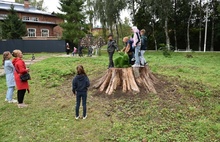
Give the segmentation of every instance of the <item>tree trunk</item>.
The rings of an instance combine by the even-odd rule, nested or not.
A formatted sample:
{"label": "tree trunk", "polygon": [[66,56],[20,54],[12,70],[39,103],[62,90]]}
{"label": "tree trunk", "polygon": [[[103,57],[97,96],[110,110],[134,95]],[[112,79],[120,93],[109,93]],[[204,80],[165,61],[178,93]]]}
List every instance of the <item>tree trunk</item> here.
{"label": "tree trunk", "polygon": [[212,31],[211,42],[211,46],[210,51],[214,51],[214,36],[215,30],[214,32],[215,26],[214,16],[213,18],[212,16]]}
{"label": "tree trunk", "polygon": [[212,29],[211,42],[211,46],[210,51],[214,51],[214,42],[215,28],[215,17],[216,13],[215,8],[215,2],[212,0],[212,7],[213,11],[212,18]]}
{"label": "tree trunk", "polygon": [[176,22],[174,22],[175,26],[174,30],[174,34],[175,46],[175,50],[177,51],[178,50],[177,43],[177,37],[176,26]]}
{"label": "tree trunk", "polygon": [[117,23],[117,20],[115,20],[116,32],[116,41],[119,48],[119,31]]}
{"label": "tree trunk", "polygon": [[200,7],[199,11],[200,15],[199,26],[199,51],[201,51],[201,47],[202,35],[202,2],[201,4],[202,0],[200,0],[200,6],[198,7]]}
{"label": "tree trunk", "polygon": [[177,11],[176,8],[177,10],[177,1],[175,0],[175,2],[174,0],[175,6],[174,11],[175,9],[174,14],[175,14],[174,21],[174,27],[175,25],[174,29],[174,33],[175,47],[176,52],[178,50],[177,43],[177,35],[176,28],[177,27],[176,24],[177,19],[176,21],[177,17],[176,15]]}
{"label": "tree trunk", "polygon": [[189,34],[190,24],[192,14],[193,6],[191,2],[190,16],[189,14],[189,16],[187,24],[187,49],[185,50],[190,51],[190,34],[189,36],[190,32]]}
{"label": "tree trunk", "polygon": [[140,93],[143,88],[147,93],[154,93],[156,94],[157,92],[154,86],[156,84],[157,80],[157,79],[151,72],[148,66],[144,66],[146,67],[135,68],[129,67],[131,68],[111,68],[107,70],[103,77],[102,77],[98,80],[97,81],[93,87],[93,88],[97,89],[101,92],[104,92],[109,95],[113,94],[117,89],[121,89],[123,93],[127,93],[130,92],[134,94],[139,93]]}
{"label": "tree trunk", "polygon": [[132,0],[132,22],[134,26],[136,24],[135,17],[135,2],[136,1]]}
{"label": "tree trunk", "polygon": [[164,27],[166,38],[166,45],[167,47],[169,51],[170,49],[170,40],[168,30],[168,17],[166,17],[165,20],[165,27]]}
{"label": "tree trunk", "polygon": [[156,52],[158,50],[157,45],[157,41],[155,35],[155,29],[154,22],[152,22],[153,24],[153,28],[152,26],[153,30],[153,36],[155,47]]}

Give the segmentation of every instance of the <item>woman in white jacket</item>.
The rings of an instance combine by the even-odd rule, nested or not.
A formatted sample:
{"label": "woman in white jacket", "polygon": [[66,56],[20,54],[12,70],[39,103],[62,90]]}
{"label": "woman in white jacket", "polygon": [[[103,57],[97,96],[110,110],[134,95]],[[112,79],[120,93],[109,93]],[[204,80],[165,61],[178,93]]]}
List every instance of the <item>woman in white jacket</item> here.
{"label": "woman in white jacket", "polygon": [[5,101],[8,101],[10,103],[18,103],[16,102],[18,101],[13,99],[13,94],[15,87],[14,73],[14,69],[15,70],[13,65],[10,59],[11,59],[12,56],[10,52],[9,51],[5,51],[3,54],[3,61],[4,69],[6,76],[6,81],[8,89],[6,94],[6,98]]}

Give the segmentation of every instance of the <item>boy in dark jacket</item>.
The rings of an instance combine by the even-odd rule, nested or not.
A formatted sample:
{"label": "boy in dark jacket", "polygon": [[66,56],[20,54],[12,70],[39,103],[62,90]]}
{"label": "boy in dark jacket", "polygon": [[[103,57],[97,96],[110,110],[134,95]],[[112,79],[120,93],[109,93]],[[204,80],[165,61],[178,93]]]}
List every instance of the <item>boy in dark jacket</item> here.
{"label": "boy in dark jacket", "polygon": [[141,35],[141,47],[140,51],[141,55],[140,56],[140,60],[141,66],[143,66],[147,64],[147,63],[144,57],[144,54],[147,49],[147,37],[145,35],[145,31],[143,28],[140,33]]}
{"label": "boy in dark jacket", "polygon": [[86,108],[87,92],[89,85],[90,87],[90,83],[89,79],[86,74],[82,65],[78,65],[80,66],[77,66],[76,71],[77,69],[77,74],[74,78],[72,82],[72,91],[76,96],[76,109],[75,107],[76,114],[75,119],[79,119],[79,111],[81,99],[82,99],[83,113],[83,119],[86,119],[87,115],[86,112]]}
{"label": "boy in dark jacket", "polygon": [[113,35],[111,33],[108,37],[108,41],[109,40],[107,45],[108,47],[107,46],[107,50],[109,57],[109,64],[108,68],[110,68],[114,67],[113,56],[113,55],[116,49],[118,52],[118,48],[116,43],[113,39]]}

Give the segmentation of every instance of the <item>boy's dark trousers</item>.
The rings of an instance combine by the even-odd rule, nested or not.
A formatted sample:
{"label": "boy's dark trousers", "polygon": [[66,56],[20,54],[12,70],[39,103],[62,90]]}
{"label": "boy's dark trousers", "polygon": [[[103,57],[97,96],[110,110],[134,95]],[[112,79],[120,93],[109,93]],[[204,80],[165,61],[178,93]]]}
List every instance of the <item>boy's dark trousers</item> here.
{"label": "boy's dark trousers", "polygon": [[109,58],[109,67],[108,65],[109,68],[114,67],[113,56],[114,52],[108,52]]}

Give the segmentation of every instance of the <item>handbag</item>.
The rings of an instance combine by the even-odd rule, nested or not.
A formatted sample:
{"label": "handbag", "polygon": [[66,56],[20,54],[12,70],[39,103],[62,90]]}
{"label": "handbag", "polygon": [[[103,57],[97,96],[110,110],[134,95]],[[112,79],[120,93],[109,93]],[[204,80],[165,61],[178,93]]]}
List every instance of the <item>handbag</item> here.
{"label": "handbag", "polygon": [[[26,74],[20,74],[20,78],[22,82],[26,81],[31,79],[31,77],[29,73],[24,73]],[[15,67],[16,72],[18,73],[17,69]]]}
{"label": "handbag", "polygon": [[24,73],[26,74],[21,74],[20,77],[21,81],[26,81],[31,79],[31,78],[29,73]]}

